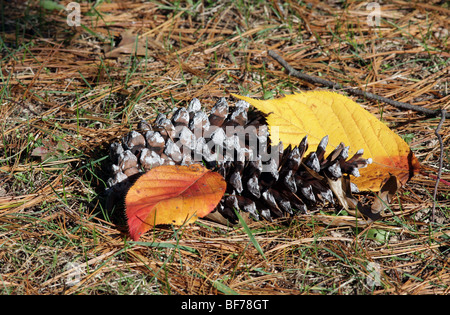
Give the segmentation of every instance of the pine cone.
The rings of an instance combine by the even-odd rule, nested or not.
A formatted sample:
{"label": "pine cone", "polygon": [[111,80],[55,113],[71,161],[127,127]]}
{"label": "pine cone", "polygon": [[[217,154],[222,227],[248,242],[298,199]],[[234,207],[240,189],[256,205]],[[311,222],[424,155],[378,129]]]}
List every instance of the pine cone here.
{"label": "pine cone", "polygon": [[[188,165],[194,163],[202,163],[207,167],[223,175],[227,182],[227,191],[211,217],[218,221],[234,223],[238,222],[234,209],[245,212],[255,220],[263,219],[270,220],[298,212],[307,213],[308,209],[319,203],[335,203],[333,183],[349,175],[359,176],[359,168],[367,166],[371,161],[362,158],[362,149],[348,160],[348,148],[342,143],[325,158],[325,150],[328,140],[327,136],[322,139],[315,151],[304,156],[308,148],[307,137],[303,138],[297,146],[284,148],[282,142],[275,145],[270,145],[268,128],[263,113],[249,109],[249,103],[240,100],[231,109],[225,98],[221,98],[212,108],[209,115],[202,111],[200,102],[196,99],[192,100],[187,108],[179,108],[173,111],[170,120],[165,114],[159,114],[153,125],[145,121],[139,123],[137,130],[129,132],[122,140],[111,144],[110,151],[112,177],[108,179],[110,195],[116,197],[125,194],[134,177],[159,165],[175,164]],[[356,193],[357,187],[351,183],[351,191]]]}

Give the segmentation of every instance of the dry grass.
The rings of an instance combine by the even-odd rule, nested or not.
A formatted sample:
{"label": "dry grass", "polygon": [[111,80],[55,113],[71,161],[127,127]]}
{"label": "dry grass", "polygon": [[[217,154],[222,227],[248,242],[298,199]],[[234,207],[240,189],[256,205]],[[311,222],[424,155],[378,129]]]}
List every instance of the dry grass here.
{"label": "dry grass", "polygon": [[[244,229],[229,229],[203,220],[180,229],[159,228],[143,236],[139,242],[128,242],[124,220],[120,211],[108,212],[103,207],[103,193],[107,176],[108,145],[133,127],[143,118],[151,120],[160,112],[168,112],[174,106],[183,106],[195,96],[209,109],[217,97],[238,93],[264,98],[319,88],[290,77],[265,53],[270,49],[277,51],[296,68],[307,73],[398,100],[433,109],[449,108],[449,8],[438,1],[417,2],[391,1],[381,7],[381,24],[379,28],[368,27],[366,2],[313,1],[255,1],[251,3],[229,0],[210,5],[207,1],[153,2],[82,3],[82,27],[67,26],[65,12],[44,10],[37,1],[8,1],[14,10],[3,9],[0,21],[2,64],[0,102],[1,130],[0,157],[0,291],[5,294],[383,294],[447,294],[450,289],[450,187],[440,183],[436,201],[437,220],[430,224],[430,212],[435,181],[431,176],[419,175],[400,191],[390,210],[391,216],[368,227],[352,226],[346,216],[332,216],[332,209],[273,223],[257,222]],[[360,99],[359,103],[380,118],[406,139],[425,168],[431,175],[436,174],[440,149],[434,132],[439,120]],[[123,52],[115,58],[107,58],[117,37],[129,30],[141,35],[137,55]],[[448,150],[450,124],[446,121],[441,131],[445,145],[443,178],[450,182]],[[43,160],[32,154],[34,149],[47,146],[50,152]]]}

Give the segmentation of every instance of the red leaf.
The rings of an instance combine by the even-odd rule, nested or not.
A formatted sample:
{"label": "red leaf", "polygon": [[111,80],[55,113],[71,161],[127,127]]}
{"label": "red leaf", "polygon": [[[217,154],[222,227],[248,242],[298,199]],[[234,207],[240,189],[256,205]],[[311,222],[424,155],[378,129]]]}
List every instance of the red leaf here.
{"label": "red leaf", "polygon": [[226,189],[226,182],[220,174],[213,172],[198,164],[194,164],[190,166],[165,165],[154,168],[140,177],[127,193],[125,202],[130,236],[136,241],[144,233],[154,226],[162,224],[169,224],[180,225],[196,221],[198,217],[203,217],[210,213],[217,205],[221,199]]}

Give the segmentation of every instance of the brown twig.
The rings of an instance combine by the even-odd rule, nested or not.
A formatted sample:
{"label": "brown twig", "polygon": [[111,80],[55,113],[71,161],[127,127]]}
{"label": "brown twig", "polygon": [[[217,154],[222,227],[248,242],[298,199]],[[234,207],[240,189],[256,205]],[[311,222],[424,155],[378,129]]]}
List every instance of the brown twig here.
{"label": "brown twig", "polygon": [[[393,106],[400,109],[411,110],[424,114],[428,116],[436,116],[441,115],[441,111],[429,109],[397,101],[355,88],[351,87],[342,86],[338,83],[337,83],[303,73],[295,69],[280,56],[275,52],[269,49],[268,55],[274,59],[288,71],[288,74],[300,79],[308,82],[314,84],[320,84],[330,88],[337,89],[343,89],[347,90],[350,94],[364,97],[371,100],[380,101]],[[448,114],[444,114],[445,118],[450,118]]]}
{"label": "brown twig", "polygon": [[437,136],[439,142],[440,148],[439,167],[433,195],[432,217],[431,221],[434,222],[435,216],[435,212],[436,200],[438,185],[439,184],[443,166],[443,158],[444,151],[442,138],[439,132],[445,120],[446,116],[446,110],[442,108],[441,113],[441,119],[435,131],[435,135]]}

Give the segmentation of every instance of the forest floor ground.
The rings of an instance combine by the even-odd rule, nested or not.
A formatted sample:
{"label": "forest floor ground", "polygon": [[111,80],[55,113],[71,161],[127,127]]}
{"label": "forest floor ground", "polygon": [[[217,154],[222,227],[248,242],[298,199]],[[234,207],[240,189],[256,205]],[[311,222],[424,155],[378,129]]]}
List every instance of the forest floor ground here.
{"label": "forest floor ground", "polygon": [[[408,143],[422,165],[425,174],[417,174],[398,193],[385,218],[368,227],[326,224],[320,216],[333,216],[333,209],[324,208],[310,214],[272,222],[256,222],[249,225],[251,235],[244,228],[228,228],[203,220],[181,228],[157,228],[133,242],[126,236],[126,224],[119,215],[105,210],[102,197],[107,186],[109,145],[134,128],[142,118],[152,122],[159,112],[170,112],[173,107],[186,106],[195,96],[208,110],[220,96],[230,98],[232,93],[267,99],[302,91],[326,89],[288,76],[283,68],[267,55],[268,50],[275,50],[297,70],[347,86],[356,87],[389,98],[432,109],[450,109],[449,8],[444,1],[410,2],[395,0],[371,10],[368,2],[348,1],[234,1],[164,1],[90,1],[81,3],[81,25],[68,26],[65,0],[58,7],[51,1],[3,1],[0,19],[1,78],[0,101],[0,293],[5,294],[209,294],[448,294],[450,290],[450,186],[440,182],[435,201],[433,197],[441,150],[435,131],[442,117],[429,117],[362,98],[350,97],[385,123]],[[447,118],[440,130],[444,146],[442,178],[450,182],[449,152],[450,122]],[[134,38],[131,34],[141,36],[134,49],[122,42]],[[430,219],[433,202],[436,208],[434,222]],[[264,255],[256,249],[258,243]]]}

